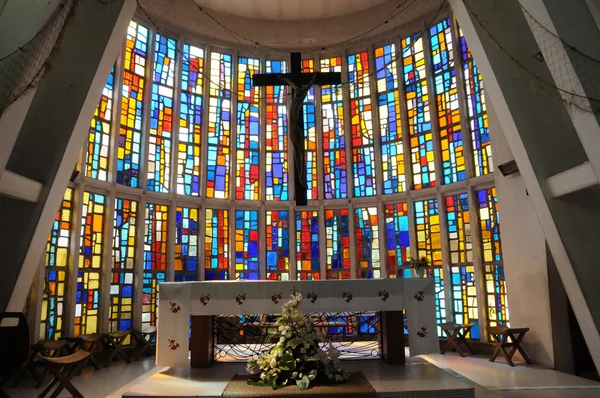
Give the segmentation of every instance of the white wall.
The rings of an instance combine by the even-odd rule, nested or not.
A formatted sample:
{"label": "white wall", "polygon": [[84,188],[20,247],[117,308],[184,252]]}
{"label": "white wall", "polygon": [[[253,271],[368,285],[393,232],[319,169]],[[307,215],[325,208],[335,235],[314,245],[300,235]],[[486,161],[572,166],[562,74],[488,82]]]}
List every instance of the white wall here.
{"label": "white wall", "polygon": [[[505,177],[496,168],[495,177],[500,213],[501,236],[508,300],[509,319],[511,327],[527,327],[531,329],[524,339],[525,350],[535,363],[554,368],[554,358],[552,337],[545,238],[532,204],[527,193],[523,179],[519,172]],[[495,112],[488,99],[487,107],[494,160],[494,164],[499,165],[514,159],[510,150],[505,136]]]}

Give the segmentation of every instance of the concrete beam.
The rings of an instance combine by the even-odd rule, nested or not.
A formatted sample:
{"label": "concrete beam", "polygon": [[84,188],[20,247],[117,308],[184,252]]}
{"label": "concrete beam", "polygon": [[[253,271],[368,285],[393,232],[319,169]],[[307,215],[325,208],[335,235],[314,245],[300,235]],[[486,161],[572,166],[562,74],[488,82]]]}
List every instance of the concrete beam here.
{"label": "concrete beam", "polygon": [[0,197],[0,222],[4,227],[0,234],[0,250],[4,255],[3,277],[0,281],[0,311],[20,311],[23,307],[47,240],[51,225],[88,132],[89,124],[107,78],[123,43],[128,25],[135,11],[136,0],[115,0],[109,3],[94,1],[77,2],[72,16],[62,32],[60,40],[60,51],[56,51],[50,56],[52,67],[47,69],[40,82],[6,167],[16,173],[44,184],[38,203],[33,204]]}
{"label": "concrete beam", "polygon": [[586,162],[581,165],[558,174],[551,177],[547,180],[548,185],[553,197],[559,197],[599,184],[598,179],[590,163]]}
{"label": "concrete beam", "polygon": [[22,176],[7,170],[0,176],[0,194],[14,198],[31,202],[37,202],[39,198],[43,185],[38,182]]}
{"label": "concrete beam", "polygon": [[[498,0],[481,1],[473,0],[449,0],[485,81],[486,94],[493,104],[522,177],[584,337],[597,369],[600,369],[600,292],[597,288],[600,260],[595,253],[600,234],[596,227],[600,221],[600,209],[596,208],[600,196],[600,187],[592,187],[560,199],[553,198],[547,183],[550,177],[580,165],[588,160],[583,147],[559,93],[543,81],[552,82],[552,75],[545,64],[538,61],[534,57],[540,50],[518,2]],[[511,304],[510,294],[508,300],[509,308]]]}

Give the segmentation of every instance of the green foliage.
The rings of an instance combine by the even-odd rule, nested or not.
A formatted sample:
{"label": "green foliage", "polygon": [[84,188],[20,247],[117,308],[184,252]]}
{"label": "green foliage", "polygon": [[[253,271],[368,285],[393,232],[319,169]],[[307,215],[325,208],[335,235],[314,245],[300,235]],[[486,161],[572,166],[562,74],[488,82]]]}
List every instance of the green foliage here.
{"label": "green foliage", "polygon": [[317,331],[310,317],[304,313],[300,306],[302,295],[292,295],[290,300],[282,306],[282,315],[276,320],[279,325],[277,336],[279,340],[270,351],[263,353],[257,361],[252,360],[247,363],[247,371],[252,374],[258,374],[260,378],[248,380],[248,385],[269,386],[276,390],[294,382],[302,390],[306,390],[313,381],[332,382],[343,382],[349,379],[349,375],[339,367],[339,353],[330,343],[327,351],[322,350],[319,345],[322,341],[322,337]]}

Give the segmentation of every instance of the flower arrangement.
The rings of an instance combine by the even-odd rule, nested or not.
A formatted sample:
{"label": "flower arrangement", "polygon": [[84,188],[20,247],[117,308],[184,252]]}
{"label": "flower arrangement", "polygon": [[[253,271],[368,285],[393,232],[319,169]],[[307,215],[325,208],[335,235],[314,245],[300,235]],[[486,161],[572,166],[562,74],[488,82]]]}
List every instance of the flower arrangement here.
{"label": "flower arrangement", "polygon": [[423,276],[426,269],[431,266],[428,259],[424,256],[422,257],[417,259],[413,258],[411,258],[410,265],[410,267],[414,269],[416,274],[421,277]]}
{"label": "flower arrangement", "polygon": [[339,359],[339,353],[330,343],[327,351],[322,350],[319,345],[323,338],[317,331],[312,320],[300,307],[302,296],[298,294],[293,294],[288,302],[283,305],[282,314],[277,320],[279,332],[271,336],[279,339],[272,349],[263,353],[258,360],[250,360],[247,365],[248,372],[252,374],[259,374],[259,378],[249,380],[247,384],[263,386],[270,386],[274,389],[281,388],[294,382],[302,390],[306,390],[312,382],[318,381],[325,382],[343,382],[349,380],[349,374],[341,369]]}

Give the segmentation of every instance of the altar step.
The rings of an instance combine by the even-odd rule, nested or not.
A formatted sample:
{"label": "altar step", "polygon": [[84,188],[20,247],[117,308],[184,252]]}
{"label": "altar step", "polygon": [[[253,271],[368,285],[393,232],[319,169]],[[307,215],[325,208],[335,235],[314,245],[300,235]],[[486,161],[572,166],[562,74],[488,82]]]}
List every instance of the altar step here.
{"label": "altar step", "polygon": [[[462,378],[456,377],[425,361],[412,361],[404,365],[389,365],[380,360],[367,360],[365,361],[349,361],[343,362],[344,369],[350,372],[362,372],[379,397],[386,398],[398,397],[423,398],[463,398],[475,397],[474,385]],[[229,382],[235,374],[245,374],[245,365],[238,363],[218,363],[207,369],[183,369],[169,368],[155,373],[129,390],[123,397],[186,397],[209,398],[223,397],[223,393]],[[340,384],[340,396],[345,395],[344,385]],[[262,389],[257,391],[257,396],[264,396]]]}

